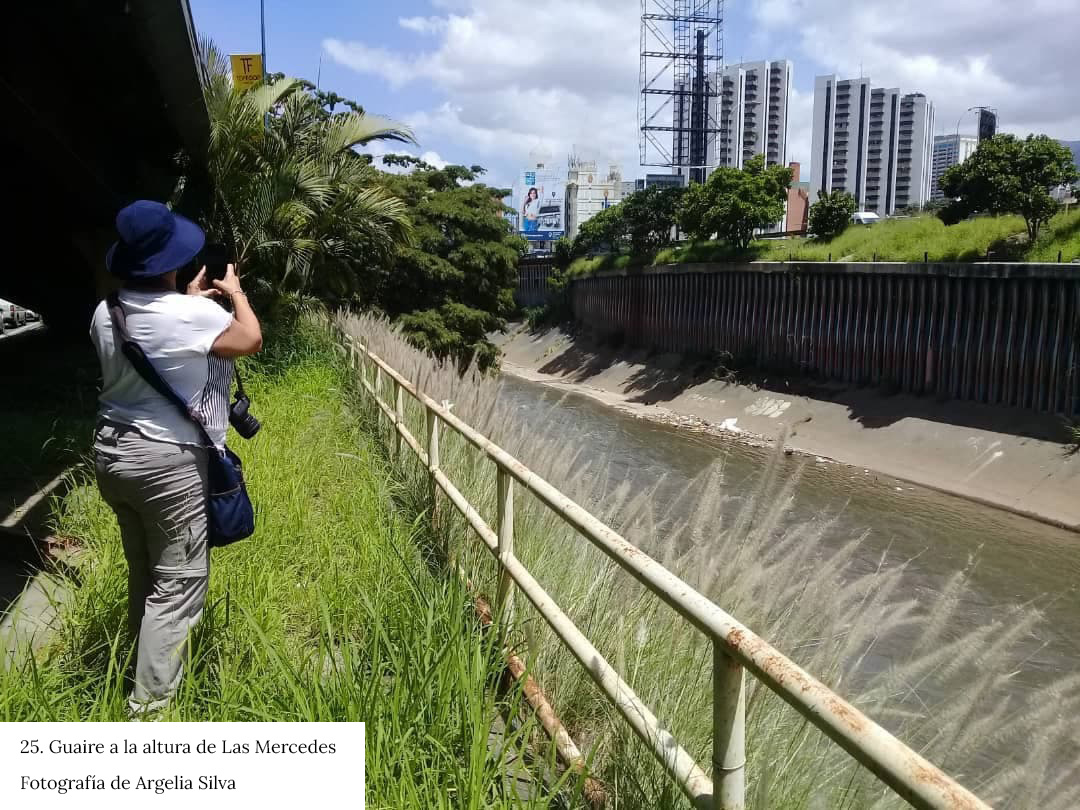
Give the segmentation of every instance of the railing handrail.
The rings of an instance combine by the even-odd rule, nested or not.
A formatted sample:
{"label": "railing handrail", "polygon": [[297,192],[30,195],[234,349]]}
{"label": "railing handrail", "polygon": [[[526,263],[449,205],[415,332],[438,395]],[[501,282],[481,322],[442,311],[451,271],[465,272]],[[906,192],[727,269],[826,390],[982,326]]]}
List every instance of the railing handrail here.
{"label": "railing handrail", "polygon": [[[496,558],[501,569],[513,579],[652,751],[697,807],[742,808],[743,764],[741,714],[743,710],[742,666],[914,807],[959,810],[990,809],[983,801],[820,682],[732,616],[511,455],[426,394],[356,338],[339,327],[343,338],[376,368],[376,384],[368,382],[361,366],[361,383],[407,443]],[[714,785],[689,754],[660,725],[653,714],[511,552],[501,551],[499,533],[491,528],[433,460],[402,422],[400,402],[393,408],[382,401],[376,386],[381,371],[393,381],[399,396],[402,389],[424,406],[429,418],[429,443],[433,420],[441,420],[490,458],[501,472],[528,488],[539,500],[618,565],[714,642],[714,738],[720,728],[739,741],[733,750],[729,740],[715,740],[714,766],[720,775],[720,794],[714,794]],[[718,703],[727,703],[726,714],[739,715],[738,722],[718,711]],[[737,771],[737,784],[724,786],[730,771]],[[720,672],[729,661],[737,665],[737,672]]]}

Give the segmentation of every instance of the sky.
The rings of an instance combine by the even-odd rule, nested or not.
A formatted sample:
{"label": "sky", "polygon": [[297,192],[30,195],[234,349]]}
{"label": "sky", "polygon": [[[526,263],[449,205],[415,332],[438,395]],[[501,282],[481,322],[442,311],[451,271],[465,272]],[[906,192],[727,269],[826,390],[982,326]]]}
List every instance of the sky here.
{"label": "sky", "polygon": [[[446,162],[485,166],[490,185],[510,187],[521,170],[540,159],[561,167],[570,151],[604,165],[618,162],[626,180],[650,171],[638,166],[637,100],[640,1],[636,0],[553,0],[531,4],[506,0],[266,0],[267,69],[306,78],[412,127],[419,146],[407,150],[437,165]],[[858,0],[728,0],[725,5],[724,44],[726,63],[785,58],[794,62],[787,155],[809,169],[814,76],[834,72],[841,78],[869,76],[874,85],[924,93],[936,104],[937,133],[975,130],[975,104],[998,108],[1000,130],[1025,135],[1033,131],[1068,140],[1080,139],[1080,70],[1076,47],[1078,0]],[[228,53],[259,51],[259,3],[190,0],[196,28]]]}

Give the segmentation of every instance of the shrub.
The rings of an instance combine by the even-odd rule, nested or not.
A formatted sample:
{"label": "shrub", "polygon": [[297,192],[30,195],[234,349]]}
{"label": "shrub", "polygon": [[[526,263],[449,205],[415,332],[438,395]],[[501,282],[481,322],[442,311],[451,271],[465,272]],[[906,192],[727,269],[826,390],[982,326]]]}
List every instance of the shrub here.
{"label": "shrub", "polygon": [[811,205],[808,214],[808,231],[821,240],[830,240],[842,234],[851,223],[853,214],[857,211],[857,202],[851,194],[840,190],[829,192],[823,190],[819,192],[819,199]]}

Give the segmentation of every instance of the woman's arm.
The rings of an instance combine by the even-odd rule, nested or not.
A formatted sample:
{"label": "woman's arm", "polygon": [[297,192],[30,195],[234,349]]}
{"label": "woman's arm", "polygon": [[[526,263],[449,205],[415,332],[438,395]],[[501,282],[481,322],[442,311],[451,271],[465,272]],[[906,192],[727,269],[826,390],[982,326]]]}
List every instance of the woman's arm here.
{"label": "woman's arm", "polygon": [[229,297],[233,306],[233,321],[225,331],[217,338],[212,347],[212,352],[221,357],[232,357],[250,355],[259,351],[262,346],[261,326],[249,303],[246,295],[242,290],[233,265],[228,263],[224,279],[213,281],[215,287],[221,294]]}

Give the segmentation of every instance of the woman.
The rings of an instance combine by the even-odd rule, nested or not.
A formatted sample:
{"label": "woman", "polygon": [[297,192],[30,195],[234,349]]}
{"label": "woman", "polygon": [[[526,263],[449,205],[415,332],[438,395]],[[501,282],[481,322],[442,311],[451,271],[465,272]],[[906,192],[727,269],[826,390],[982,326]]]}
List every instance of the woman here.
{"label": "woman", "polygon": [[[128,566],[129,627],[138,644],[135,677],[130,702],[134,714],[166,707],[181,679],[189,629],[200,619],[210,579],[206,505],[208,453],[193,423],[142,378],[121,351],[105,301],[94,312],[90,333],[101,363],[103,380],[94,445],[96,476],[101,493],[117,516]],[[158,372],[200,414],[215,445],[224,445],[235,356],[257,353],[262,342],[260,325],[230,264],[223,279],[208,284],[204,267],[181,295],[176,288],[177,271],[193,265],[205,242],[203,230],[158,202],[137,201],[119,212],[116,222],[120,238],[107,253],[106,267],[123,282],[119,294],[130,338],[141,346]],[[232,315],[214,299],[232,301]]]}
{"label": "woman", "polygon": [[528,232],[534,232],[538,231],[538,219],[540,204],[539,193],[536,187],[532,187],[528,190],[526,200],[523,205],[522,211],[523,223],[523,231]]}

